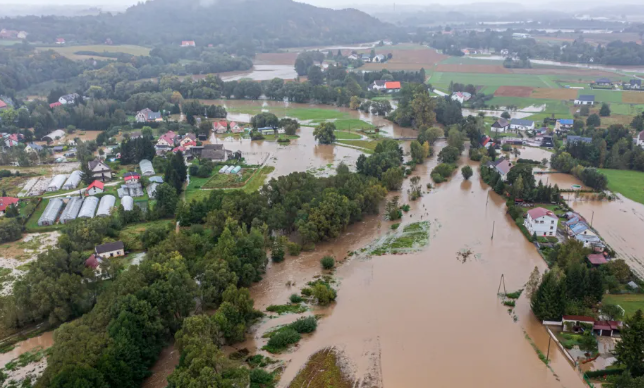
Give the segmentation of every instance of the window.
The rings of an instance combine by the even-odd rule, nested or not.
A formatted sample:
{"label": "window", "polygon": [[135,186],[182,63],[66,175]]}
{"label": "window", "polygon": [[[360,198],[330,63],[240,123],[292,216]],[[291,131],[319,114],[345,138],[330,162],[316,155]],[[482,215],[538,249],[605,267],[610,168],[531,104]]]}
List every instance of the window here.
{"label": "window", "polygon": [[554,221],[551,221],[551,224],[554,224]]}
{"label": "window", "polygon": [[551,225],[550,230],[553,230],[553,227]]}
{"label": "window", "polygon": [[554,233],[550,232],[549,235],[552,236],[553,234]]}

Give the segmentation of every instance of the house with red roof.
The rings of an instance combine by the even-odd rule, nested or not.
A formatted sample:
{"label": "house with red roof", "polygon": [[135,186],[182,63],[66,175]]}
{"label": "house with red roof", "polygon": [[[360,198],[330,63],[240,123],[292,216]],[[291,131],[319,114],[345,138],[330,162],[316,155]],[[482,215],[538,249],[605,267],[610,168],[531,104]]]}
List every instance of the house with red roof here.
{"label": "house with red roof", "polygon": [[17,205],[19,202],[19,198],[11,197],[0,197],[0,217],[4,216],[8,207],[11,206]]}
{"label": "house with red roof", "polygon": [[61,44],[65,44],[65,39],[63,38],[56,38],[56,44],[63,45]]}
{"label": "house with red roof", "polygon": [[217,134],[222,134],[227,132],[228,128],[227,124],[228,124],[226,120],[220,120],[222,121],[217,121],[213,122],[213,131]]}
{"label": "house with red roof", "polygon": [[244,132],[244,128],[238,125],[238,123],[231,121],[229,125],[230,125],[230,129],[232,133],[240,133]]}
{"label": "house with red roof", "polygon": [[175,142],[177,138],[177,133],[176,135],[173,131],[169,131],[162,135],[157,142],[155,146],[157,153],[162,152],[166,152],[172,150],[175,146]]}
{"label": "house with red roof", "polygon": [[608,261],[604,253],[598,253],[594,254],[589,254],[586,258],[589,263],[594,267],[598,267],[604,264],[608,263]]}
{"label": "house with red roof", "polygon": [[194,47],[196,46],[195,41],[182,41],[181,46],[182,47]]}
{"label": "house with red roof", "polygon": [[93,254],[85,261],[85,265],[87,268],[91,268],[95,270],[99,267],[102,262],[102,258],[101,257],[96,255],[97,254]]}
{"label": "house with red roof", "polygon": [[0,110],[6,109],[8,106],[4,101],[0,100]]}
{"label": "house with red roof", "polygon": [[124,175],[124,181],[129,184],[132,184],[139,183],[139,182],[141,178],[140,174],[136,172],[129,172]]}
{"label": "house with red roof", "polygon": [[50,104],[49,105],[51,109],[52,109],[56,107],[62,106],[63,105],[59,102],[55,102]]}
{"label": "house with red roof", "polygon": [[197,140],[196,136],[192,133],[188,133],[180,140],[179,145],[185,147],[192,146],[196,146],[196,140]]}
{"label": "house with red roof", "polygon": [[104,183],[100,181],[97,180],[93,182],[87,187],[85,194],[89,196],[89,195],[93,195],[100,194],[104,192]]}
{"label": "house with red roof", "polygon": [[527,216],[523,224],[531,235],[544,236],[556,236],[558,221],[558,217],[551,211],[541,207],[536,207],[527,212]]}
{"label": "house with red roof", "polygon": [[401,88],[401,83],[397,81],[388,81],[386,82],[385,83],[385,90],[389,91],[387,92],[399,91]]}

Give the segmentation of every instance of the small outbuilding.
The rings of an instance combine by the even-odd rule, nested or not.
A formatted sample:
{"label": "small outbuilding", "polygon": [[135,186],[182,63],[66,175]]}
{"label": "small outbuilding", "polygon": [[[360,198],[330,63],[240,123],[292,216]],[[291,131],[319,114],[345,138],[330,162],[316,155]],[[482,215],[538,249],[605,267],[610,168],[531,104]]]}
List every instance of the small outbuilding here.
{"label": "small outbuilding", "polygon": [[133,210],[134,202],[132,197],[130,196],[124,196],[121,200],[121,204],[123,207],[124,211],[131,211]]}
{"label": "small outbuilding", "polygon": [[142,175],[145,176],[151,176],[155,174],[155,172],[152,164],[153,163],[146,159],[144,159],[140,161],[139,166],[141,170]]}
{"label": "small outbuilding", "polygon": [[148,194],[148,197],[151,199],[155,198],[157,187],[160,185],[157,183],[150,183],[146,189]]}
{"label": "small outbuilding", "polygon": [[59,198],[52,198],[49,202],[46,207],[38,222],[38,226],[49,226],[54,225],[63,208],[64,204],[63,200]]}
{"label": "small outbuilding", "polygon": [[98,217],[106,217],[110,215],[111,210],[114,206],[116,202],[116,198],[112,195],[106,195],[101,198],[96,215]]}
{"label": "small outbuilding", "polygon": [[93,182],[87,187],[86,194],[87,195],[93,195],[100,194],[104,192],[104,183],[100,181],[97,180]]}
{"label": "small outbuilding", "polygon": [[43,141],[52,142],[59,139],[64,137],[65,135],[65,131],[61,129],[59,129],[50,133],[42,138]]}
{"label": "small outbuilding", "polygon": [[95,254],[103,259],[107,259],[107,258],[123,256],[124,254],[124,244],[121,240],[116,242],[112,242],[96,246],[95,249]]}

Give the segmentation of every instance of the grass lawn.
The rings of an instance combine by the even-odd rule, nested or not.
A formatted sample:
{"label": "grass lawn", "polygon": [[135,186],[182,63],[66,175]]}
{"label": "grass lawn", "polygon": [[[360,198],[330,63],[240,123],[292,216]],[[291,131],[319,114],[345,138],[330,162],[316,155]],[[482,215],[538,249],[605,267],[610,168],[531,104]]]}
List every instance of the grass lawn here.
{"label": "grass lawn", "polygon": [[346,130],[369,129],[375,128],[374,126],[361,120],[357,119],[341,119],[334,122],[336,129],[342,131]]}
{"label": "grass lawn", "polygon": [[610,103],[622,103],[622,91],[602,90],[594,90],[579,90],[579,95],[594,95],[597,103],[607,102]]}
{"label": "grass lawn", "polygon": [[122,233],[134,234],[137,235],[142,233],[146,230],[151,227],[158,226],[164,226],[166,227],[174,224],[174,220],[163,219],[161,220],[152,221],[143,223],[131,224],[125,227],[121,232]]}
{"label": "grass lawn", "polygon": [[636,311],[640,309],[644,311],[644,294],[624,294],[616,295],[610,294],[604,296],[602,302],[620,305],[625,311],[627,317],[632,316]]}
{"label": "grass lawn", "polygon": [[321,388],[329,387],[340,388],[352,388],[354,384],[350,377],[345,375],[340,366],[340,360],[333,349],[327,348],[312,355],[303,368],[298,373],[289,386],[294,387]]}
{"label": "grass lawn", "polygon": [[251,193],[260,189],[264,184],[267,176],[275,170],[275,166],[265,166],[247,182],[243,189],[246,193]]}
{"label": "grass lawn", "polygon": [[633,104],[619,103],[609,103],[611,111],[611,115],[625,115],[632,116],[639,115],[644,109],[644,105]]}
{"label": "grass lawn", "polygon": [[291,140],[300,138],[299,137],[298,135],[292,135],[278,134],[277,136],[275,135],[264,135],[264,140],[271,141],[275,141],[278,139],[287,139]]}
{"label": "grass lawn", "polygon": [[0,192],[1,194],[4,190],[8,196],[15,197],[21,191],[25,184],[33,176],[21,175],[19,176],[15,176],[0,178]]}
{"label": "grass lawn", "polygon": [[375,151],[375,149],[379,142],[378,141],[364,140],[340,140],[336,142],[338,143],[355,147],[358,147],[366,149],[370,151],[371,153]]}
{"label": "grass lawn", "polygon": [[336,137],[336,139],[341,140],[357,140],[362,138],[362,136],[358,134],[350,132],[342,131],[335,131],[334,133]]}
{"label": "grass lawn", "polygon": [[628,170],[619,170],[601,169],[599,170],[608,177],[608,188],[612,191],[617,192],[634,201],[644,204],[644,172]]}
{"label": "grass lawn", "polygon": [[42,47],[37,50],[43,51],[51,49],[72,60],[82,60],[98,56],[94,55],[78,55],[77,52],[82,51],[91,51],[99,53],[107,52],[112,53],[124,53],[136,56],[149,56],[150,49],[145,47],[133,45],[86,45],[82,46],[74,46],[52,47]]}
{"label": "grass lawn", "polygon": [[521,86],[547,88],[552,86],[544,81],[543,76],[527,74],[493,74],[471,73],[457,73],[435,72],[431,76],[428,82],[437,87],[442,87],[446,90],[451,82],[467,84],[471,84],[479,86]]}
{"label": "grass lawn", "polygon": [[473,57],[459,57],[451,56],[439,62],[442,64],[470,65],[502,65],[504,60],[499,60],[485,59]]}

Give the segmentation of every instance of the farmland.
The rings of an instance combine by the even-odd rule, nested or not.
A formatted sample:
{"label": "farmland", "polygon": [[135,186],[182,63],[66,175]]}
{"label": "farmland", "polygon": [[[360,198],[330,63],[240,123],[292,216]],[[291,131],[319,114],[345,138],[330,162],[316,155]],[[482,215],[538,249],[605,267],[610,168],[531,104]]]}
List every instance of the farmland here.
{"label": "farmland", "polygon": [[481,64],[438,64],[435,69],[435,71],[440,72],[463,73],[473,73],[496,74],[511,74],[510,70],[504,67],[499,65]]}
{"label": "farmland", "polygon": [[543,99],[562,100],[574,100],[577,96],[578,92],[574,89],[564,89],[542,88],[537,88],[532,91],[532,93],[530,97],[535,98]]}
{"label": "farmland", "polygon": [[[408,70],[417,71],[422,68],[429,69],[439,62],[447,58],[445,55],[437,53],[436,50],[424,46],[416,45],[403,45],[401,46],[387,46],[376,49],[376,53],[388,54],[392,53],[392,59],[384,63],[367,63],[360,69],[365,70],[379,70],[383,69],[394,70]],[[367,53],[370,51],[363,51]]]}
{"label": "farmland", "polygon": [[99,53],[105,52],[114,53],[123,53],[138,56],[148,56],[151,49],[140,46],[130,45],[86,45],[84,46],[74,46],[52,47],[41,47],[38,49],[42,51],[47,50],[53,50],[72,60],[83,60],[95,57],[98,55],[80,55],[75,53],[82,51],[91,51]]}
{"label": "farmland", "polygon": [[[447,86],[452,82],[466,84],[472,84],[478,86],[523,86],[539,88],[546,88],[552,86],[546,82],[539,76],[535,75],[511,74],[491,74],[469,73],[460,73],[434,72],[430,77],[428,82],[435,86]],[[553,82],[549,80],[547,82]]]}
{"label": "farmland", "polygon": [[515,86],[501,86],[495,91],[494,96],[507,97],[521,97],[525,98],[530,96],[532,92],[533,88],[529,87]]}
{"label": "farmland", "polygon": [[599,170],[608,178],[608,188],[612,191],[617,192],[634,201],[644,204],[644,173],[631,170],[620,170],[603,169]]}

